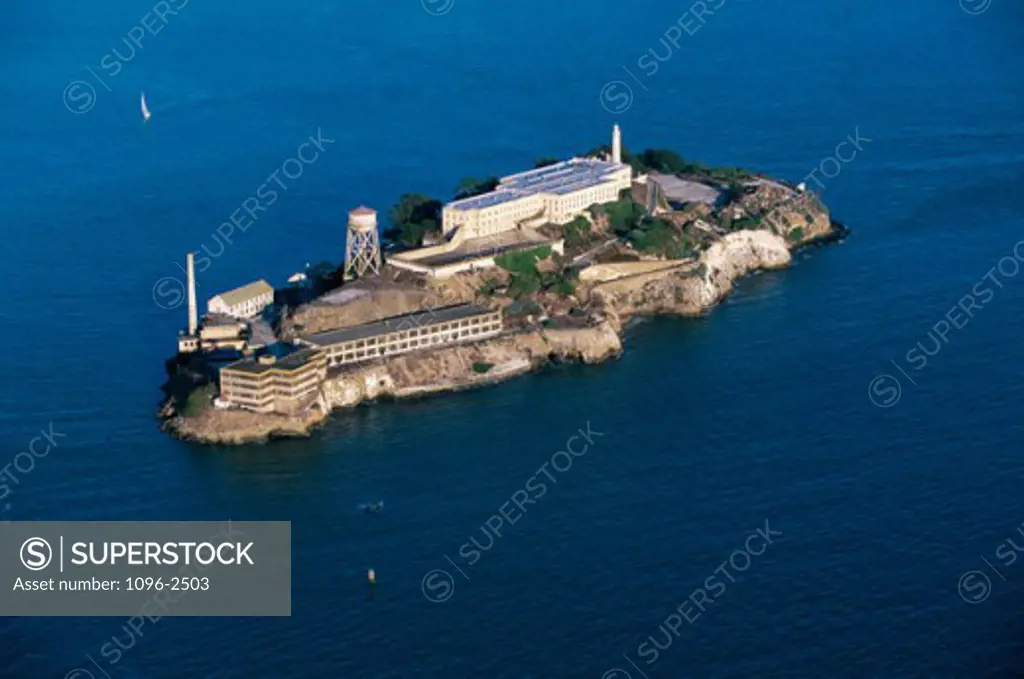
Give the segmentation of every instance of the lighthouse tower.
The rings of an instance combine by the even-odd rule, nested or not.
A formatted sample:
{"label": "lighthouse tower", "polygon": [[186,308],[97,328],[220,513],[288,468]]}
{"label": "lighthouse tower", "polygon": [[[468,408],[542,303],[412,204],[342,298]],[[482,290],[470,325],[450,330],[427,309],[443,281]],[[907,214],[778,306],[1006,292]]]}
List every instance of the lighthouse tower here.
{"label": "lighthouse tower", "polygon": [[344,279],[348,280],[369,275],[379,275],[382,263],[377,225],[377,211],[361,206],[349,212],[346,251],[344,269]]}
{"label": "lighthouse tower", "polygon": [[621,150],[622,144],[620,125],[616,124],[613,126],[612,137],[612,146],[611,159],[614,164],[622,164]]}

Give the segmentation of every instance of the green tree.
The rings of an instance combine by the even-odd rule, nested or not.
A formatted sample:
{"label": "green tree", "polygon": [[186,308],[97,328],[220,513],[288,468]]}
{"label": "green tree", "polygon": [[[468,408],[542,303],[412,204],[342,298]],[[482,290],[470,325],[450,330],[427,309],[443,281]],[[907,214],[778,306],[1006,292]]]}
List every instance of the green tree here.
{"label": "green tree", "polygon": [[384,232],[386,236],[409,246],[416,246],[421,245],[425,234],[434,231],[439,231],[442,206],[441,202],[422,194],[414,193],[408,193],[401,196],[398,203],[390,209],[390,216],[393,226]]}
{"label": "green tree", "polygon": [[410,223],[421,223],[427,220],[439,220],[442,206],[441,202],[426,195],[415,193],[406,193],[401,196],[398,203],[391,208],[390,215],[391,221],[395,226]]}
{"label": "green tree", "polygon": [[640,158],[644,165],[659,172],[667,174],[675,174],[684,173],[690,171],[691,166],[681,155],[674,151],[662,149],[647,149],[642,153]]}
{"label": "green tree", "polygon": [[464,199],[492,191],[499,185],[500,181],[497,177],[492,176],[482,180],[471,177],[464,178],[456,189],[455,196],[456,200]]}

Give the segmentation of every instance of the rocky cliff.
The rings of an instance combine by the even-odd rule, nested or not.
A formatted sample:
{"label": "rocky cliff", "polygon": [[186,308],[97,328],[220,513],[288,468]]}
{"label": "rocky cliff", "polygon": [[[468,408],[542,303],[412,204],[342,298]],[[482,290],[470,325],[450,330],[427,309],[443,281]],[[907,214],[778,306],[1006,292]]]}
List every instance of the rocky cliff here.
{"label": "rocky cliff", "polygon": [[769,232],[760,231],[742,231],[726,235],[704,252],[697,262],[671,269],[636,275],[597,285],[590,290],[591,299],[613,309],[623,319],[636,314],[660,314],[693,315],[700,314],[716,304],[732,290],[735,281],[756,270],[784,268],[791,262],[791,254],[783,237]]}

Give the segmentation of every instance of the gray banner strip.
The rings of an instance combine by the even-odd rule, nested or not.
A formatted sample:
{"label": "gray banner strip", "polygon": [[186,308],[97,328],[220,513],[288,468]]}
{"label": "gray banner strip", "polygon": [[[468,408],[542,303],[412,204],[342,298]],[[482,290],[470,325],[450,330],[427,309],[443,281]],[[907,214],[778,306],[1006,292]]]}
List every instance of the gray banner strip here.
{"label": "gray banner strip", "polygon": [[224,522],[27,522],[0,524],[0,616],[145,616],[153,618],[168,616],[291,616],[291,522]]}

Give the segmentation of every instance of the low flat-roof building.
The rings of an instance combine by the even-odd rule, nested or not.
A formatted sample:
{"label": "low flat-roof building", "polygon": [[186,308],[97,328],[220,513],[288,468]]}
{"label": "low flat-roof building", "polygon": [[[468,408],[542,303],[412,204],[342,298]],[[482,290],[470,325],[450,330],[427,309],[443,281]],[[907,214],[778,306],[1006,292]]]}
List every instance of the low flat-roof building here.
{"label": "low flat-roof building", "polygon": [[248,326],[245,322],[229,316],[218,314],[208,314],[203,320],[199,329],[200,344],[204,351],[209,351],[221,349],[231,349],[237,351],[243,351],[247,345]]}
{"label": "low flat-roof building", "polygon": [[503,329],[501,311],[473,304],[463,304],[387,318],[376,322],[298,337],[298,344],[322,350],[326,354],[328,367],[335,367],[392,356],[426,348],[433,348],[492,337],[501,333]]}
{"label": "low flat-roof building", "polygon": [[250,284],[222,293],[209,299],[207,304],[208,312],[224,314],[237,318],[251,318],[259,314],[268,306],[273,303],[274,290],[265,280],[261,279]]}
{"label": "low flat-roof building", "polygon": [[220,390],[220,400],[228,405],[262,413],[296,414],[306,409],[317,400],[321,386],[326,376],[326,357],[324,353],[312,348],[302,348],[280,358],[270,355],[244,359],[223,367],[219,372]]}
{"label": "low flat-roof building", "polygon": [[445,278],[458,273],[488,269],[495,265],[495,258],[512,252],[547,247],[559,254],[564,254],[564,239],[547,238],[533,229],[523,228],[494,234],[487,237],[466,239],[428,248],[422,248],[394,255],[389,259],[389,263],[398,268],[438,278]]}

